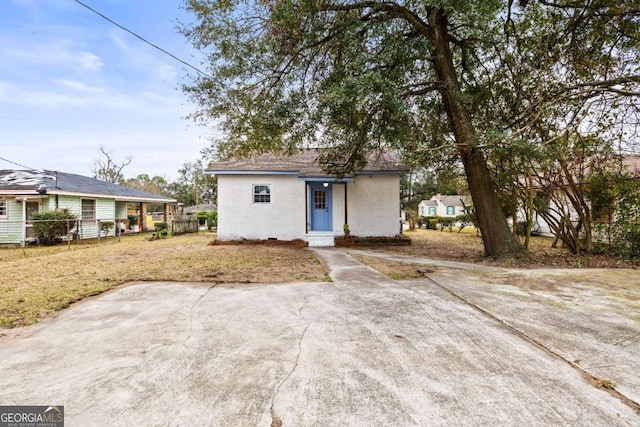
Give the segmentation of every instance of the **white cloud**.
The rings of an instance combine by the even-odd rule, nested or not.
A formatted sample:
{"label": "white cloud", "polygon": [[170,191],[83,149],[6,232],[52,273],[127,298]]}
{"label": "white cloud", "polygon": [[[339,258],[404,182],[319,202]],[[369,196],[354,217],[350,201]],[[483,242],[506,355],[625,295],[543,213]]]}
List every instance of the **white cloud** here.
{"label": "white cloud", "polygon": [[87,70],[97,71],[105,65],[98,56],[92,53],[88,52],[79,52],[77,57],[77,61],[81,67]]}
{"label": "white cloud", "polygon": [[17,46],[8,44],[0,48],[0,52],[5,59],[7,65],[17,62],[30,67],[35,67],[43,69],[51,66],[55,66],[59,69],[63,69],[74,70],[78,67],[86,70],[95,71],[99,71],[105,64],[98,55],[75,46],[72,41],[59,39],[42,42],[23,43]]}
{"label": "white cloud", "polygon": [[130,49],[126,42],[122,39],[119,35],[112,32],[109,36],[113,43],[123,51],[128,52]]}
{"label": "white cloud", "polygon": [[62,79],[55,82],[60,86],[68,88],[72,90],[94,94],[105,93],[106,89],[103,87],[92,86],[86,83],[79,81],[70,80],[66,80]]}

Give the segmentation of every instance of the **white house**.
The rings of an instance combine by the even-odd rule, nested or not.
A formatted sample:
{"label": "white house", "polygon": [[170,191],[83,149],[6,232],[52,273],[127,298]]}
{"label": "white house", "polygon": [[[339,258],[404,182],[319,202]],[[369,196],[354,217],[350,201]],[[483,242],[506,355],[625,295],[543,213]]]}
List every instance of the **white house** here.
{"label": "white house", "polygon": [[470,198],[466,196],[456,195],[443,195],[437,194],[430,199],[421,201],[418,206],[418,216],[430,216],[453,217],[467,213],[465,210],[470,208],[471,204]]}
{"label": "white house", "polygon": [[307,241],[310,246],[334,246],[334,237],[344,235],[344,225],[348,224],[351,235],[362,237],[392,237],[400,233],[400,175],[403,170],[396,154],[386,152],[370,157],[366,167],[352,176],[340,178],[325,173],[317,163],[319,150],[309,149],[290,156],[267,154],[245,159],[229,159],[210,164],[206,172],[217,176],[218,186],[218,240],[264,240],[269,239],[288,240],[301,239]]}

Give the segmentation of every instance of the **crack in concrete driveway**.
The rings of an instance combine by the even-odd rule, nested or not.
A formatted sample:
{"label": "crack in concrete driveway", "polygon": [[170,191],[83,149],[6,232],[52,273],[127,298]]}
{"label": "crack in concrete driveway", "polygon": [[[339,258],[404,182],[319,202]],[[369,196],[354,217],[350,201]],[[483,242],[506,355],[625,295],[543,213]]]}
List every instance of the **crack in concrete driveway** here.
{"label": "crack in concrete driveway", "polygon": [[[282,427],[282,421],[277,415],[275,409],[275,401],[279,392],[281,388],[293,374],[296,370],[299,364],[301,353],[302,355],[302,343],[308,330],[311,324],[308,321],[305,327],[300,336],[298,343],[298,353],[292,368],[284,378],[277,386],[271,398],[270,412],[272,420],[271,423],[271,427]],[[302,313],[302,311],[307,303],[305,302],[298,310],[299,315],[302,320],[306,321]]]}
{"label": "crack in concrete driveway", "polygon": [[[573,368],[426,280],[393,282],[358,262],[340,249],[313,250],[328,268],[334,283],[293,283],[270,285],[219,286],[203,291],[203,284],[146,283],[127,286],[75,305],[49,320],[0,337],[0,404],[64,404],[67,425],[134,425],[289,426],[343,425],[356,426],[387,425],[559,425],[621,426],[640,425],[640,415],[605,391],[595,388]],[[536,310],[541,302],[525,298],[530,293],[501,284],[502,299],[492,298],[496,291],[485,272],[452,270],[438,267],[435,278],[458,294],[520,330],[540,332],[543,319]],[[594,366],[612,364],[589,356],[584,362]],[[509,308],[507,295],[523,297],[519,303]],[[167,342],[184,342],[189,345],[162,345],[147,353],[142,351]],[[562,356],[570,361],[584,356],[579,351],[572,360],[570,348]],[[630,384],[639,377],[635,370],[623,384]],[[539,337],[527,331],[546,345],[549,331]],[[635,325],[623,335],[632,338]]]}

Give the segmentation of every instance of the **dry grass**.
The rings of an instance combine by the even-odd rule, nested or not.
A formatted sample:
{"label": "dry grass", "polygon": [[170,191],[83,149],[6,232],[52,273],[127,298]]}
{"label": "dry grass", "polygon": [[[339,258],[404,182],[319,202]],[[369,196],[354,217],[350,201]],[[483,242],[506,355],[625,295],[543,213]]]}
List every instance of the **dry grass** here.
{"label": "dry grass", "polygon": [[294,281],[324,281],[327,276],[321,264],[310,252],[300,248],[289,247],[241,246],[209,246],[212,238],[202,235],[187,235],[146,242],[143,235],[124,237],[120,243],[112,238],[99,244],[72,245],[70,251],[66,246],[0,249],[0,266],[3,272],[0,281],[0,327],[12,327],[31,324],[53,312],[62,309],[83,298],[103,292],[123,283],[133,281],[165,281],[251,283],[276,283]]}
{"label": "dry grass", "polygon": [[475,229],[467,228],[461,233],[457,233],[455,227],[453,232],[420,229],[406,232],[406,235],[412,239],[412,246],[393,248],[393,252],[428,258],[454,261],[467,262],[506,267],[533,268],[541,267],[548,268],[552,267],[567,268],[640,268],[640,263],[636,261],[625,261],[605,255],[574,255],[563,247],[551,248],[553,238],[536,236],[532,238],[529,250],[529,255],[518,259],[495,260],[484,258],[482,238],[476,234]]}
{"label": "dry grass", "polygon": [[[481,237],[476,234],[475,229],[468,228],[459,234],[454,227],[454,232],[419,229],[405,232],[412,240],[412,244],[408,246],[390,247],[377,247],[375,251],[433,259],[473,263],[505,267],[534,268],[640,268],[640,263],[621,260],[604,255],[595,255],[585,256],[571,254],[568,250],[561,248],[551,248],[553,239],[545,237],[533,237],[531,242],[528,256],[517,259],[497,260],[488,259],[484,257]],[[396,280],[415,278],[421,275],[416,271],[425,267],[420,265],[395,262],[373,257],[358,257],[358,259],[389,277]]]}

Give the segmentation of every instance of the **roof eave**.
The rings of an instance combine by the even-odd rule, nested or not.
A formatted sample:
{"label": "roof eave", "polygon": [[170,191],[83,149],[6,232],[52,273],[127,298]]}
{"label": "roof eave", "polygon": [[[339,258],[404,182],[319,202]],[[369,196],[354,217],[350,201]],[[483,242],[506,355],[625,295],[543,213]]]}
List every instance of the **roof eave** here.
{"label": "roof eave", "polygon": [[300,171],[280,171],[258,170],[205,170],[205,174],[214,175],[263,175],[267,174],[272,175],[298,175]]}
{"label": "roof eave", "polygon": [[86,193],[66,191],[57,189],[49,189],[46,194],[49,195],[54,195],[75,196],[79,197],[100,198],[112,198],[117,201],[138,202],[147,202],[170,203],[175,203],[178,201],[175,199],[170,199],[159,197],[147,197],[127,196],[113,195],[93,193]]}

